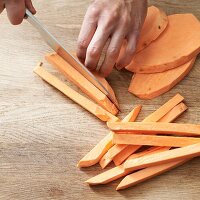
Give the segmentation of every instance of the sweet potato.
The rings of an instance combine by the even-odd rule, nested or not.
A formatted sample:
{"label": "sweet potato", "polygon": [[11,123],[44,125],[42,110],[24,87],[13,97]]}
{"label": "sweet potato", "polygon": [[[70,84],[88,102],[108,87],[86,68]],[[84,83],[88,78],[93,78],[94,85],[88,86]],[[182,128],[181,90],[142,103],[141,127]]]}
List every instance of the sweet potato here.
{"label": "sweet potato", "polygon": [[168,16],[169,22],[167,27],[163,33],[153,42],[149,46],[138,53],[134,57],[131,63],[126,68],[127,70],[138,73],[152,73],[163,72],[177,67],[182,65],[187,62],[188,62],[197,55],[200,51],[200,39],[199,35],[200,31],[200,24],[198,20],[194,15],[190,14],[176,14]]}
{"label": "sweet potato", "polygon": [[43,67],[42,69],[42,63],[39,63],[34,70],[34,72],[51,85],[53,86],[64,94],[72,100],[83,107],[84,108],[97,117],[101,120],[104,121],[116,121],[119,119],[98,105],[91,101],[85,97],[79,94],[79,93],[72,89],[57,78],[51,74],[47,72]]}
{"label": "sweet potato", "polygon": [[[126,148],[127,145],[115,145],[111,147],[108,151],[101,159],[99,163],[102,168],[105,168],[112,160],[115,156],[116,155],[117,155],[120,150],[121,152],[121,149]],[[142,107],[143,106],[139,105],[135,107],[132,112],[133,112],[132,118],[130,119],[125,119],[121,121],[131,121],[131,122],[135,121]],[[135,151],[139,148],[135,147]]]}
{"label": "sweet potato", "polygon": [[[183,103],[180,103],[176,106],[160,119],[158,122],[171,122],[175,120],[177,118],[184,112],[187,110],[187,106]],[[133,152],[134,154],[134,145],[126,145],[128,146],[124,149],[113,158],[114,163],[118,166],[119,165],[129,157],[127,156],[130,156]]]}
{"label": "sweet potato", "polygon": [[118,113],[118,110],[114,104],[109,100],[107,96],[98,89],[80,73],[74,68],[69,64],[61,57],[57,54],[53,53],[54,54],[49,54],[45,56],[46,60],[51,64],[64,75],[67,79],[68,80],[75,84],[78,87],[89,97],[109,112],[115,115]]}
{"label": "sweet potato", "polygon": [[[133,171],[131,170],[125,170],[122,163],[122,165],[115,167],[100,174],[91,178],[85,182],[91,185],[106,184],[117,179],[126,175]],[[166,151],[166,147],[164,148],[155,149],[150,151],[145,151],[145,153],[141,154],[138,155],[138,159],[141,156],[145,155],[149,155],[160,152]],[[132,158],[131,160],[133,160]]]}
{"label": "sweet potato", "polygon": [[200,125],[192,124],[184,124],[172,123],[168,123],[158,122],[160,123],[152,122],[107,122],[108,127],[113,131],[116,133],[136,133],[141,134],[139,133],[148,134],[165,134],[187,136],[200,136]]}
{"label": "sweet potato", "polygon": [[184,159],[188,159],[200,156],[200,143],[196,143],[196,144],[191,145],[166,151],[157,153],[151,155],[147,155],[144,157],[126,161],[123,166],[125,170],[136,170],[152,166],[166,163],[180,160]]}
{"label": "sweet potato", "polygon": [[158,121],[161,122],[171,122],[175,120],[177,118],[184,112],[188,109],[186,105],[182,102],[180,103],[176,106],[169,112]]}
{"label": "sweet potato", "polygon": [[[77,166],[80,167],[88,167],[94,165],[99,162],[99,161],[106,152],[113,146],[112,142],[112,138],[113,134],[112,132],[108,132],[110,133],[104,137],[95,147],[80,160]],[[123,120],[126,121],[131,121],[135,120],[138,114],[139,114],[137,105]]]}
{"label": "sweet potato", "polygon": [[186,63],[176,68],[163,72],[151,74],[134,74],[130,83],[128,91],[132,93],[141,99],[152,99],[159,96],[164,93],[168,91],[172,88],[179,82],[189,73],[192,68],[195,61],[195,57],[193,59]]}
{"label": "sweet potato", "polygon": [[[112,161],[115,156],[124,150],[125,150],[125,154],[122,157],[124,160],[131,154],[135,152],[139,147],[140,146],[135,146],[135,147],[127,145],[114,145],[102,158],[100,162],[101,167],[104,168]],[[162,106],[156,111],[144,119],[143,121],[150,122],[155,122],[162,118],[162,117],[168,113],[172,108],[183,100],[183,97],[179,94],[178,94],[175,96]],[[180,114],[179,110],[175,112],[174,111],[172,116],[176,117],[176,113]],[[171,120],[169,117],[169,121],[165,121],[167,122],[171,122]]]}
{"label": "sweet potato", "polygon": [[182,95],[178,94],[176,95],[163,105],[158,109],[143,120],[143,122],[156,122],[158,121],[163,117],[177,105],[183,101],[184,99]]}
{"label": "sweet potato", "polygon": [[150,167],[146,168],[131,174],[127,175],[120,183],[117,187],[116,190],[121,190],[135,185],[151,178],[161,174],[172,169],[181,165],[190,160],[191,159],[183,160],[184,159],[176,161],[175,161],[163,164]]}
{"label": "sweet potato", "polygon": [[138,134],[137,134],[114,134],[113,137],[113,143],[119,145],[129,144],[130,145],[140,145],[157,146],[161,146],[178,147],[182,147],[193,144],[198,143],[200,143],[200,138],[186,137],[165,136],[150,135]]}

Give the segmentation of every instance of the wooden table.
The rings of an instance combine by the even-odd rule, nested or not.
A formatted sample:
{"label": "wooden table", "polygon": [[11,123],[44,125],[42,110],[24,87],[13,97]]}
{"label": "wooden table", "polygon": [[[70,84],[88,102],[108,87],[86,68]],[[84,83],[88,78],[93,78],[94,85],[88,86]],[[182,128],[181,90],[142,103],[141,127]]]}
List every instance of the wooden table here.
{"label": "wooden table", "polygon": [[[101,171],[100,167],[96,166],[82,171],[76,168],[77,161],[91,149],[108,131],[104,124],[43,81],[36,75],[32,71],[37,62],[43,59],[44,54],[51,51],[41,39],[38,33],[25,21],[21,26],[14,27],[10,25],[4,13],[0,18],[0,59],[1,63],[0,68],[0,199],[27,199],[67,199],[71,200],[88,199],[115,199],[120,200],[128,198],[138,200],[144,199],[161,200],[175,199],[188,200],[200,200],[200,159],[196,158],[187,164],[137,186],[120,192],[115,191],[118,181],[105,186],[89,187],[83,182]],[[139,118],[142,119],[161,105],[178,92],[185,97],[189,110],[179,118],[178,122],[200,123],[200,59],[197,59],[195,66],[189,76],[171,91],[160,97],[150,101],[142,101],[127,92],[128,86],[132,75],[127,72],[114,72],[108,79],[115,90],[123,112],[118,116],[123,117],[138,103],[144,104],[143,110]],[[74,50],[81,23],[89,1],[75,0],[54,0],[42,1],[36,0],[35,5],[38,11],[38,17],[63,44],[70,49]],[[162,7],[168,14],[190,12],[194,14],[200,19],[200,0],[183,0],[169,1],[150,1],[156,5]],[[49,70],[57,74],[54,70]]]}

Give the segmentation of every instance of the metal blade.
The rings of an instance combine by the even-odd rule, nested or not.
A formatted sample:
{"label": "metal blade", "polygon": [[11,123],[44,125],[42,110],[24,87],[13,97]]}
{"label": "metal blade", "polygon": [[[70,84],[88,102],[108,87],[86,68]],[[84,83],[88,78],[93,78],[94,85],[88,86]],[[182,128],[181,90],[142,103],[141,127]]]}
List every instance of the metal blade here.
{"label": "metal blade", "polygon": [[75,57],[61,45],[61,44],[41,23],[35,16],[33,16],[31,12],[27,9],[26,8],[26,13],[25,17],[27,21],[35,27],[39,32],[43,38],[46,43],[59,55],[64,59],[72,66],[78,71],[89,81],[97,88],[107,96],[115,105],[119,110],[119,108],[117,102],[113,99],[111,94],[108,91],[90,71]]}

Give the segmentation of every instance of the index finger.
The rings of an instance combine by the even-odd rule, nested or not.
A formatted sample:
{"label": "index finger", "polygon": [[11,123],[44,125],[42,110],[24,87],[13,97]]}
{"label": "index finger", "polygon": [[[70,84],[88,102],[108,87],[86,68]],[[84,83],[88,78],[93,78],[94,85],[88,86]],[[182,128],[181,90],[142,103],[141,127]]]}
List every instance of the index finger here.
{"label": "index finger", "polygon": [[89,8],[84,18],[79,35],[78,40],[77,49],[76,54],[77,52],[77,56],[83,63],[85,60],[86,56],[86,52],[89,44],[96,30],[97,26],[97,18],[98,14],[91,11],[91,9]]}

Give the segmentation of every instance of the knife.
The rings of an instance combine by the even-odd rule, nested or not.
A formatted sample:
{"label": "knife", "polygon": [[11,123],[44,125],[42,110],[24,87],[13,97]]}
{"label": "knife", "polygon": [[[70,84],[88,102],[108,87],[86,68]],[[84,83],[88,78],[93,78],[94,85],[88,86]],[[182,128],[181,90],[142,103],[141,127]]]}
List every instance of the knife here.
{"label": "knife", "polygon": [[89,70],[75,57],[66,49],[61,44],[44,26],[27,8],[25,14],[25,19],[38,30],[40,34],[46,43],[59,55],[64,59],[73,67],[78,71],[89,81],[97,88],[107,96],[115,106],[119,109],[118,103],[116,101],[109,92]]}

